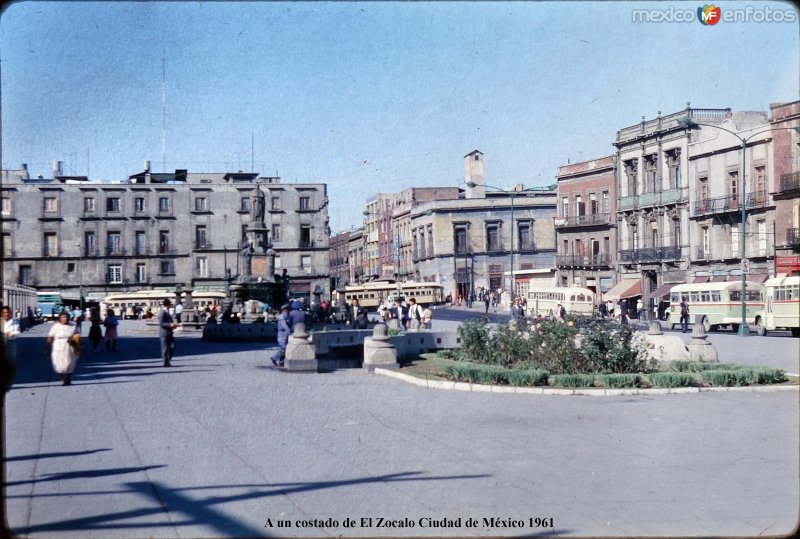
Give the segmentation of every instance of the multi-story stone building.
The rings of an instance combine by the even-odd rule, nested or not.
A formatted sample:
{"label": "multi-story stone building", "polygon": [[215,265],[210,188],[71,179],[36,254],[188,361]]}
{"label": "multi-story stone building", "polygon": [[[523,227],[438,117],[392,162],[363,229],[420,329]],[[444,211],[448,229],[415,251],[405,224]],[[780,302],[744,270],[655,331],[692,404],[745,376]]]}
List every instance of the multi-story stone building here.
{"label": "multi-story stone building", "polygon": [[597,293],[607,292],[614,284],[616,272],[616,197],[615,190],[616,156],[612,155],[597,159],[564,165],[558,168],[557,177],[559,209],[555,224],[558,243],[556,261],[558,269],[558,284],[562,286],[578,286],[588,288]]}
{"label": "multi-story stone building", "polygon": [[351,284],[363,282],[366,269],[366,262],[365,251],[366,247],[365,238],[365,230],[363,227],[354,230],[349,233],[348,246],[348,263],[350,272],[350,276],[349,280]]}
{"label": "multi-story stone building", "polygon": [[[2,214],[4,259],[3,280],[63,292],[66,297],[100,297],[112,291],[189,286],[196,289],[224,290],[229,282],[247,274],[254,241],[260,250],[273,246],[275,273],[288,272],[291,292],[296,295],[328,294],[328,201],[326,184],[285,184],[275,177],[259,177],[257,173],[188,173],[185,169],[169,173],[152,173],[146,163],[146,170],[118,183],[91,181],[84,177],[62,176],[57,168],[53,178],[26,179],[24,174],[3,173]],[[254,212],[258,213],[267,230],[254,227]]]}
{"label": "multi-story stone building", "polygon": [[349,261],[349,243],[351,232],[345,231],[331,236],[329,240],[329,253],[330,285],[331,291],[336,290],[343,290],[350,282],[351,275]]}
{"label": "multi-story stone building", "polygon": [[411,209],[424,202],[435,200],[455,200],[459,198],[460,191],[458,187],[430,187],[428,188],[408,188],[399,193],[396,205],[392,214],[392,228],[394,232],[394,250],[398,257],[399,267],[397,278],[402,281],[415,279],[415,265],[413,261],[411,223]]}
{"label": "multi-story stone building", "polygon": [[774,129],[772,133],[772,142],[773,154],[771,166],[774,183],[770,184],[775,206],[775,239],[776,255],[775,273],[785,275],[800,275],[800,133],[794,129],[800,129],[800,101],[785,103],[771,104],[771,125],[783,129]]}
{"label": "multi-story stone building", "polygon": [[[527,282],[538,277],[552,282],[554,269],[555,237],[553,221],[556,211],[556,189],[540,188],[525,190],[520,184],[510,192],[495,192],[485,185],[483,170],[483,154],[477,150],[465,156],[465,197],[457,200],[435,200],[420,204],[410,209],[412,258],[415,280],[438,282],[456,299],[465,297],[467,293],[485,289],[510,289],[511,283],[516,282],[517,290],[522,293]],[[511,265],[512,241],[514,252],[514,266]]]}
{"label": "multi-story stone building", "polygon": [[[772,183],[773,168],[770,164],[772,135],[766,114],[761,112],[726,112],[715,124],[720,128],[702,126],[693,132],[691,141],[688,145],[688,174],[690,218],[689,241],[692,247],[689,253],[689,279],[693,282],[737,280],[741,279],[741,228],[743,203],[746,216],[745,244],[746,248],[745,258],[749,261],[749,281],[763,282],[773,271],[774,262],[773,219],[774,204],[769,190]],[[733,133],[747,141],[745,164],[746,172],[742,169],[741,142]]]}
{"label": "multi-story stone building", "polygon": [[632,301],[642,296],[648,313],[652,312],[651,298],[661,297],[672,284],[686,281],[690,258],[689,219],[690,215],[689,187],[685,177],[688,166],[688,145],[692,138],[692,132],[677,121],[684,116],[697,122],[718,124],[730,117],[731,109],[692,109],[687,102],[687,109],[668,115],[646,121],[643,116],[640,123],[619,130],[614,145],[617,149],[616,190],[617,194],[618,284],[605,295],[610,299],[625,297]]}

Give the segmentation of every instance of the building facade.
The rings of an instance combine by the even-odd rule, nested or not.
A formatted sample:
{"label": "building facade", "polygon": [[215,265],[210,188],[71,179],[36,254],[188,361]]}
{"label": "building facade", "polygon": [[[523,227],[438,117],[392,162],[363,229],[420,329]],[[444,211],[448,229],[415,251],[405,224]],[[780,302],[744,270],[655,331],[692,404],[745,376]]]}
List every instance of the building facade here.
{"label": "building facade", "polygon": [[351,275],[349,261],[349,249],[350,231],[345,231],[331,236],[329,240],[329,253],[330,287],[331,290],[343,290],[350,282]]}
{"label": "building facade", "polygon": [[[703,126],[693,132],[691,141],[688,145],[688,174],[690,219],[689,240],[692,247],[688,254],[690,262],[688,280],[693,282],[741,280],[741,228],[743,208],[746,216],[745,239],[745,257],[748,261],[750,280],[763,281],[774,271],[774,204],[771,193],[773,171],[771,152],[772,135],[766,114],[759,112],[734,112],[725,114],[721,121],[715,123],[719,128]],[[743,171],[741,142],[735,135],[748,140]]]}
{"label": "building facade", "polygon": [[54,178],[31,179],[4,173],[2,192],[2,214],[4,261],[3,280],[61,292],[68,298],[99,298],[115,290],[174,289],[178,284],[202,290],[224,290],[231,281],[243,278],[252,272],[250,252],[271,248],[274,253],[274,273],[287,271],[293,295],[329,294],[327,184],[283,184],[277,177],[259,177],[257,173],[189,173],[184,169],[169,173],[151,173],[147,162],[144,171],[118,183],[90,181],[86,178],[54,174]]}
{"label": "building facade", "polygon": [[466,190],[464,198],[449,200],[435,200],[419,204],[410,210],[411,248],[415,280],[439,282],[456,301],[482,289],[510,290],[513,282],[519,293],[532,277],[531,270],[543,269],[542,277],[551,280],[555,266],[555,232],[553,222],[556,211],[556,190],[548,188],[524,189],[519,185],[509,191],[495,192],[484,181],[482,152],[474,151],[464,157]]}
{"label": "building facade", "polygon": [[617,149],[617,172],[615,181],[617,196],[617,217],[618,283],[614,290],[613,299],[626,294],[631,301],[641,296],[648,313],[652,311],[653,302],[672,284],[686,282],[689,268],[691,239],[689,233],[690,206],[688,181],[685,176],[688,168],[688,145],[692,138],[692,132],[678,121],[682,116],[697,122],[718,124],[731,116],[730,109],[692,109],[688,103],[686,109],[650,120],[643,118],[640,123],[619,130],[614,145]]}
{"label": "building facade", "polygon": [[557,170],[558,200],[558,216],[554,222],[558,241],[556,263],[558,270],[557,281],[560,286],[577,286],[592,289],[596,294],[606,292],[615,284],[616,268],[616,194],[615,190],[616,156],[612,155],[593,160],[561,166]]}
{"label": "building facade", "polygon": [[770,164],[773,171],[773,182],[770,186],[775,206],[775,273],[783,275],[800,275],[800,134],[795,129],[800,128],[800,100],[788,103],[771,104],[771,126],[781,128],[773,130],[772,135],[773,158]]}
{"label": "building facade", "polygon": [[365,228],[359,228],[349,232],[348,245],[348,262],[350,273],[350,278],[349,280],[351,284],[360,283],[364,281],[366,267],[365,248],[366,250],[365,233]]}

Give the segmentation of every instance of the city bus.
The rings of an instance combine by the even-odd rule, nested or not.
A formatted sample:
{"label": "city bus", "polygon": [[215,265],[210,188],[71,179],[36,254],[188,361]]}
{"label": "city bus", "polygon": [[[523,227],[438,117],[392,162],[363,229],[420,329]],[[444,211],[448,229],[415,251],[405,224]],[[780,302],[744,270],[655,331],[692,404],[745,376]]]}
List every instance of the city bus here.
{"label": "city bus", "polygon": [[413,297],[419,305],[441,304],[444,300],[443,295],[443,286],[438,283],[409,281],[401,283],[397,283],[390,281],[378,281],[359,285],[345,286],[345,301],[350,302],[354,299],[358,299],[361,307],[376,310],[381,304],[385,304],[389,299],[399,295],[403,300]]}
{"label": "city bus", "polygon": [[758,312],[755,321],[759,335],[764,336],[769,332],[780,328],[789,330],[794,337],[800,337],[800,275],[790,277],[778,277],[767,280],[764,284],[764,309]]}
{"label": "city bus", "polygon": [[63,299],[61,293],[56,291],[51,292],[37,292],[37,308],[40,310],[42,319],[47,320],[55,320],[61,311],[63,306]]}
{"label": "city bus", "polygon": [[[686,298],[689,309],[689,324],[698,323],[702,324],[706,332],[715,331],[720,326],[729,326],[732,331],[737,332],[741,321],[741,281],[730,281],[728,282],[682,284],[674,286],[670,293],[670,300],[669,315],[667,321],[673,329],[680,324],[680,305],[682,298]],[[757,313],[764,308],[764,286],[753,282],[747,282],[745,303],[746,307],[746,320],[749,325],[755,323]]]}
{"label": "city bus", "polygon": [[548,314],[552,312],[557,316],[558,312],[557,307],[559,303],[564,307],[567,313],[581,315],[593,315],[596,295],[591,290],[579,287],[554,287],[530,285],[527,294],[527,309],[530,314]]}
{"label": "city bus", "polygon": [[[175,302],[175,293],[167,290],[145,290],[141,291],[112,293],[101,300],[101,316],[105,315],[105,309],[112,308],[117,316],[132,319],[135,315],[135,307],[140,305],[145,312],[149,308],[153,314],[157,313],[166,298]],[[192,302],[197,310],[203,310],[207,307],[222,303],[226,297],[225,293],[220,291],[194,291],[192,295]]]}

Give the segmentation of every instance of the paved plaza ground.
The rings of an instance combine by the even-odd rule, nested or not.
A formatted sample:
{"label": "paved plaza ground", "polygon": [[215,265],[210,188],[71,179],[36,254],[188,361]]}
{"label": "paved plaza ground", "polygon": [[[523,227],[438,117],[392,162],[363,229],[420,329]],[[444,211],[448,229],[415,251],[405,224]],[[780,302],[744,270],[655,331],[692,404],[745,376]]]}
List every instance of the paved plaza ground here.
{"label": "paved plaza ground", "polygon": [[[19,376],[5,403],[6,510],[10,527],[22,537],[123,537],[547,535],[597,536],[646,535],[768,535],[789,533],[797,524],[800,504],[800,407],[797,391],[757,391],[604,397],[471,393],[426,389],[356,369],[312,374],[292,374],[269,369],[267,344],[202,343],[193,333],[180,335],[175,368],[161,368],[156,330],[140,322],[122,322],[119,353],[84,351],[72,387],[58,386],[43,348],[48,325],[39,326],[19,337]],[[723,361],[756,362],[799,372],[800,340],[787,337],[741,338],[723,334],[711,336]],[[379,518],[415,527],[377,527]],[[314,520],[336,519],[338,526],[314,527]],[[545,527],[531,526],[537,518],[544,519]],[[522,528],[502,527],[520,520]]]}

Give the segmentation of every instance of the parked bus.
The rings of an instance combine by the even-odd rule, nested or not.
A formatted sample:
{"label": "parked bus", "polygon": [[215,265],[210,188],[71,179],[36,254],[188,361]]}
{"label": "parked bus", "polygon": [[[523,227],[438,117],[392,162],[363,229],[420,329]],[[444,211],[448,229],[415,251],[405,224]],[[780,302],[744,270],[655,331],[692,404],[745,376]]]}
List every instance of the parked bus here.
{"label": "parked bus", "polygon": [[[741,281],[730,281],[729,282],[682,284],[673,287],[670,294],[670,302],[668,322],[673,329],[680,323],[680,305],[682,298],[686,297],[689,308],[689,324],[702,323],[706,332],[714,331],[720,326],[729,326],[732,331],[737,332],[741,321]],[[755,323],[757,313],[764,308],[764,287],[758,283],[746,282],[746,320],[749,325]]]}
{"label": "parked bus", "polygon": [[562,305],[569,314],[586,315],[593,315],[596,294],[589,289],[577,287],[554,287],[529,285],[527,295],[527,309],[530,314],[545,314],[553,313],[558,316],[558,303]]}
{"label": "parked bus", "polygon": [[767,280],[764,284],[764,309],[758,312],[755,321],[759,335],[764,336],[769,331],[773,331],[777,329],[785,329],[790,331],[794,337],[800,337],[800,275],[790,277],[778,277]]}
{"label": "parked bus", "polygon": [[[155,315],[165,299],[175,300],[175,292],[163,290],[145,290],[143,291],[112,293],[102,299],[101,304],[101,316],[105,315],[105,309],[112,308],[117,316],[132,319],[135,315],[135,306],[141,306],[145,312],[149,308]],[[216,303],[222,303],[226,296],[224,292],[212,291],[194,291],[192,295],[192,302],[197,310],[204,310],[207,306],[210,307]]]}
{"label": "parked bus", "polygon": [[35,316],[35,310],[37,306],[38,298],[37,291],[33,288],[28,286],[12,283],[6,283],[2,285],[2,305],[9,307],[13,318],[15,312],[19,311],[22,315],[23,319]]}
{"label": "parked bus", "polygon": [[401,283],[397,283],[390,281],[378,281],[359,285],[345,286],[345,300],[349,302],[357,298],[361,307],[377,310],[380,305],[385,303],[391,297],[398,296],[398,287],[400,291],[399,296],[404,300],[413,297],[418,304],[426,305],[443,303],[443,288],[440,284],[429,282],[421,282],[409,281]]}
{"label": "parked bus", "polygon": [[61,293],[56,291],[57,292],[37,292],[37,308],[40,310],[41,316],[44,320],[55,320],[62,309],[63,305],[63,299]]}

